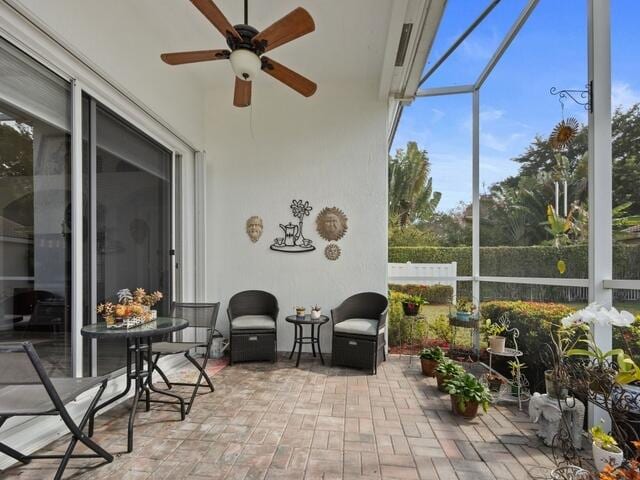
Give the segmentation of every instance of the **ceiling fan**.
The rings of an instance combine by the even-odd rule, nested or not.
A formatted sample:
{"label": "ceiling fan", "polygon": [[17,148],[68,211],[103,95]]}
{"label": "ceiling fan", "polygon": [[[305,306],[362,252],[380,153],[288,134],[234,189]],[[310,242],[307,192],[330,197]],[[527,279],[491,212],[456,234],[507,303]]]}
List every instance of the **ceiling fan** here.
{"label": "ceiling fan", "polygon": [[251,82],[260,69],[306,97],[313,95],[318,87],[315,83],[263,54],[315,30],[315,24],[309,13],[302,7],[297,8],[260,32],[248,24],[248,0],[244,0],[244,23],[233,26],[212,0],[191,0],[192,4],[225,36],[229,49],[190,51],[161,54],[161,60],[170,65],[175,65],[217,60],[229,59],[236,78],[233,104],[237,107],[248,107],[251,102]]}

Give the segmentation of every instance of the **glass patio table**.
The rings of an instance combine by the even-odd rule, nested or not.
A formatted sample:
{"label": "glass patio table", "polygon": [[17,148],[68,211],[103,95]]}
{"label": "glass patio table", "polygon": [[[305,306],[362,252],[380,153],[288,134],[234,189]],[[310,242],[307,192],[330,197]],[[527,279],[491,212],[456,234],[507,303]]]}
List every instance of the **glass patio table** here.
{"label": "glass patio table", "polygon": [[[180,404],[181,420],[185,419],[184,399],[177,394],[157,389],[153,386],[152,377],[153,368],[152,349],[152,337],[166,334],[185,329],[189,324],[186,319],[167,317],[159,317],[155,320],[143,325],[127,329],[123,328],[107,328],[106,323],[102,322],[84,326],[81,330],[82,336],[94,339],[126,339],[127,361],[126,368],[127,384],[123,392],[107,400],[94,408],[89,421],[89,436],[93,436],[94,419],[96,412],[110,404],[127,395],[133,384],[135,389],[129,416],[127,452],[131,452],[133,448],[133,428],[138,402],[141,396],[145,393],[146,411],[150,411],[150,402]],[[151,399],[151,391],[163,395],[174,398],[174,401]],[[145,355],[146,357],[146,370],[145,367]]]}

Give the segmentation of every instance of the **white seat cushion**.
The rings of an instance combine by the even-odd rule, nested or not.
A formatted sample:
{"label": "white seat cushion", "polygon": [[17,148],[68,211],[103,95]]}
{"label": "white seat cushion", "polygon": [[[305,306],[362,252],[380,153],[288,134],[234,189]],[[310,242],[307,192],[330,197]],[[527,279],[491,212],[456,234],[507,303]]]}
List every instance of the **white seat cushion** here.
{"label": "white seat cushion", "polygon": [[232,329],[237,330],[248,330],[275,329],[275,321],[271,317],[264,315],[247,315],[245,316],[241,316],[234,318],[231,322]]}
{"label": "white seat cushion", "polygon": [[347,333],[361,335],[366,335],[375,336],[377,333],[378,320],[367,319],[353,318],[342,321],[336,324],[334,328],[335,331],[341,333]]}

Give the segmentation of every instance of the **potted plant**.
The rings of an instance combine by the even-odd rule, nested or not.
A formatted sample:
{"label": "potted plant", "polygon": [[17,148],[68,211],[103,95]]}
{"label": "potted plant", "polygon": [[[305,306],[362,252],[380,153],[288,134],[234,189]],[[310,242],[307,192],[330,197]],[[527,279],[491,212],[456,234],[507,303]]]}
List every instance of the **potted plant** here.
{"label": "potted plant", "polygon": [[411,296],[407,295],[407,296],[403,298],[402,303],[403,311],[405,316],[418,316],[421,306],[427,303],[423,298],[417,295]]}
{"label": "potted plant", "polygon": [[430,377],[434,377],[434,372],[438,365],[444,358],[444,353],[442,349],[438,346],[433,346],[435,347],[424,348],[421,352],[420,356],[422,369],[423,374]]}
{"label": "potted plant", "polygon": [[435,370],[435,374],[437,382],[437,387],[440,392],[445,392],[444,383],[449,379],[462,374],[466,372],[463,367],[448,358],[444,358],[438,365]]}
{"label": "potted plant", "polygon": [[492,398],[487,387],[482,384],[476,377],[468,373],[466,373],[450,379],[445,382],[445,391],[450,394],[451,400],[452,410],[454,414],[470,419],[474,418],[477,414],[479,405],[482,405],[483,410],[486,414],[490,402]]}
{"label": "potted plant", "polygon": [[523,362],[521,362],[517,356],[515,359],[508,362],[508,366],[510,367],[510,371],[512,378],[511,388],[511,392],[512,396],[517,397],[522,393],[520,390],[523,382],[522,378],[522,370],[526,369],[527,365]]}
{"label": "potted plant", "polygon": [[136,288],[133,293],[133,302],[141,305],[144,307],[145,311],[149,311],[152,319],[157,319],[157,310],[151,308],[163,299],[163,295],[160,291],[156,291],[152,293],[148,293],[142,288]]}
{"label": "potted plant", "polygon": [[636,454],[634,458],[623,461],[621,465],[615,467],[611,465],[607,464],[599,475],[599,480],[637,480],[640,470],[640,441],[634,441],[633,444]]}
{"label": "potted plant", "polygon": [[322,313],[321,307],[317,305],[316,305],[312,307],[311,312],[311,318],[316,320],[320,318]]}
{"label": "potted plant", "polygon": [[474,311],[474,307],[472,302],[466,299],[462,298],[457,301],[455,306],[456,310],[456,320],[468,322],[470,319]]}
{"label": "potted plant", "polygon": [[597,471],[600,472],[604,470],[606,465],[610,465],[611,467],[615,468],[622,464],[624,457],[622,449],[618,445],[615,439],[604,431],[600,425],[591,427],[590,432],[593,440],[592,445],[593,460]]}
{"label": "potted plant", "polygon": [[503,353],[505,349],[506,337],[499,335],[507,330],[507,328],[505,324],[501,322],[492,322],[491,319],[488,319],[481,325],[481,329],[485,335],[489,343],[489,347],[493,353]]}
{"label": "potted plant", "polygon": [[499,392],[501,387],[504,382],[503,378],[500,374],[488,373],[486,377],[488,387],[491,392]]}

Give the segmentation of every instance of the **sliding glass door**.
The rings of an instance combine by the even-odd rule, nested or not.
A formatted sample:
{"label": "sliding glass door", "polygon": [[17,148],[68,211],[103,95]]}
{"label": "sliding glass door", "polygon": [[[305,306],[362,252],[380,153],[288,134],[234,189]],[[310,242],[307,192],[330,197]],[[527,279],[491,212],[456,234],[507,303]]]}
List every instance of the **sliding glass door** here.
{"label": "sliding glass door", "polygon": [[[148,291],[162,291],[165,299],[157,306],[160,316],[168,311],[172,285],[171,250],[172,231],[171,187],[172,153],[88,96],[83,101],[84,138],[85,208],[87,215],[85,290],[86,324],[95,321],[94,307],[98,302],[117,300],[116,293],[122,288],[134,289],[140,287]],[[124,342],[101,342],[85,343],[85,367],[91,365],[91,373],[105,374],[123,367],[126,360]]]}
{"label": "sliding glass door", "polygon": [[70,87],[68,83],[40,65],[0,38],[0,342],[29,341],[33,343],[48,373],[54,376],[71,375],[71,260]]}

